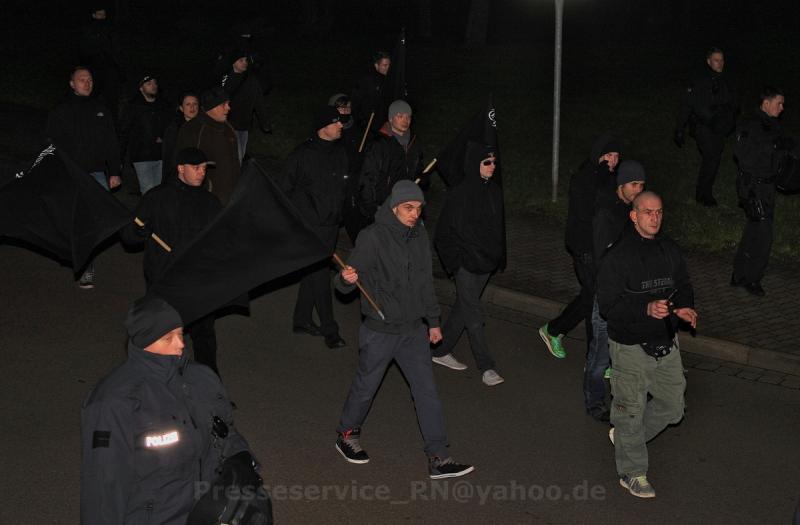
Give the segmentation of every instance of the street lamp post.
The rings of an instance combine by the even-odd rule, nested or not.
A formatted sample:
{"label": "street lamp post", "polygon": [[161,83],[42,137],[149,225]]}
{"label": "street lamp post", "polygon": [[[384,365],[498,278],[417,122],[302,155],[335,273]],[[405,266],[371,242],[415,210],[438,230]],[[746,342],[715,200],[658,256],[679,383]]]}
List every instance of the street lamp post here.
{"label": "street lamp post", "polygon": [[559,152],[560,130],[560,102],[561,80],[562,44],[562,33],[564,0],[555,0],[555,42],[554,65],[554,87],[553,110],[553,140],[552,163],[552,195],[551,199],[553,203],[557,202],[557,198],[559,171]]}

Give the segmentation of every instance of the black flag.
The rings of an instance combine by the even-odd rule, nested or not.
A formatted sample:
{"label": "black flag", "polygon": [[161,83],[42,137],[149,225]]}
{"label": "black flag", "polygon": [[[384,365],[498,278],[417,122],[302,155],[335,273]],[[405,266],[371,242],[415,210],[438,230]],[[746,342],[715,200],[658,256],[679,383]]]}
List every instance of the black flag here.
{"label": "black flag", "polygon": [[71,262],[73,270],[77,273],[85,264],[94,248],[132,220],[131,213],[122,204],[76,164],[60,148],[50,145],[42,151],[29,169],[17,174],[14,179],[0,187],[0,235],[21,239],[50,252],[62,260]]}
{"label": "black flag", "polygon": [[385,95],[385,103],[386,109],[394,100],[403,100],[409,102],[409,97],[406,79],[406,43],[405,28],[402,28],[391,56],[391,63],[387,77],[384,91]]}
{"label": "black flag", "polygon": [[305,223],[294,206],[255,158],[247,163],[228,205],[199,235],[178,254],[159,280],[150,287],[149,292],[161,297],[177,310],[185,325],[220,308],[260,285],[331,256],[330,252],[318,237]]}
{"label": "black flag", "polygon": [[498,184],[502,182],[500,156],[497,133],[497,125],[495,108],[490,94],[486,107],[474,114],[453,139],[440,153],[437,157],[437,170],[442,177],[447,186],[456,186],[463,178],[464,161],[468,142],[494,147],[498,161],[493,177]]}

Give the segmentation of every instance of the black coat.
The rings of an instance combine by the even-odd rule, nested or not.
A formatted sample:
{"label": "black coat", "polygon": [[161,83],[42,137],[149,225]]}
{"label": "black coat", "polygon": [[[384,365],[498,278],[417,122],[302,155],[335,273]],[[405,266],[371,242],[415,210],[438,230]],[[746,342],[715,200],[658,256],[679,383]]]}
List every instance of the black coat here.
{"label": "black coat", "polygon": [[734,155],[738,165],[737,192],[741,204],[749,198],[759,198],[764,206],[767,217],[772,217],[774,212],[776,187],[775,179],[779,156],[785,153],[782,142],[781,128],[779,119],[771,117],[759,109],[757,114],[738,128],[734,148]]}
{"label": "black coat", "polygon": [[165,130],[162,145],[162,181],[171,178],[177,177],[176,166],[177,148],[177,139],[180,128],[187,122],[182,113],[179,110],[172,118]]}
{"label": "black coat", "polygon": [[505,267],[506,245],[504,221],[504,202],[502,189],[493,179],[485,180],[480,176],[479,165],[484,156],[485,148],[468,148],[464,168],[465,176],[461,183],[447,191],[445,203],[438,219],[435,238],[435,246],[443,265],[449,274],[454,275],[461,266],[471,273],[486,274]]}
{"label": "black coat", "polygon": [[392,134],[390,126],[386,123],[381,129],[377,137],[370,145],[364,157],[360,175],[359,206],[363,215],[369,219],[373,218],[377,209],[388,197],[394,184],[400,180],[415,180],[421,177],[423,168],[423,151],[416,135],[411,135],[408,146],[404,147]]}
{"label": "black coat", "polygon": [[248,131],[252,126],[254,112],[257,117],[262,128],[270,128],[270,121],[262,87],[256,75],[249,72],[235,73],[231,70],[222,77],[222,86],[229,96],[231,108],[228,117],[228,121],[235,130],[242,131]]}
{"label": "black coat", "polygon": [[[174,258],[221,211],[222,207],[218,199],[203,187],[191,187],[175,177],[166,180],[161,184],[143,195],[134,213],[146,225],[143,229],[132,223],[120,231],[123,241],[129,244],[137,244],[145,242],[144,267],[145,280],[148,286],[157,281]],[[152,231],[173,249],[169,253],[149,236]]]}
{"label": "black coat", "polygon": [[96,98],[79,96],[73,93],[68,96],[66,100],[52,110],[48,116],[46,127],[46,137],[63,151],[82,168],[88,172],[104,171],[110,176],[119,176],[121,166],[119,145],[112,118],[106,106]]}
{"label": "black coat", "polygon": [[319,138],[316,134],[296,147],[287,159],[281,184],[283,190],[292,201],[305,219],[332,253],[336,245],[344,200],[346,179],[348,171],[347,156],[340,141],[327,141]]}
{"label": "black coat", "polygon": [[586,160],[570,179],[568,212],[565,233],[565,243],[570,253],[576,257],[594,252],[592,236],[592,224],[598,199],[603,199],[612,194],[615,183],[615,174],[609,171],[607,162],[598,163],[596,157],[593,162],[591,158]]}
{"label": "black coat", "polygon": [[166,129],[170,122],[171,112],[170,106],[160,98],[156,98],[153,102],[149,102],[139,93],[130,103],[123,107],[120,122],[120,139],[122,156],[131,162],[162,160],[163,142]]}
{"label": "black coat", "polygon": [[735,87],[726,73],[717,73],[706,65],[699,71],[693,75],[684,92],[677,119],[676,128],[682,130],[687,124],[707,127],[710,132],[719,135],[728,135],[734,128],[739,109]]}
{"label": "black coat", "polygon": [[[157,523],[167,525],[184,525],[194,503],[199,482],[213,482],[217,468],[223,460],[250,448],[234,426],[231,403],[217,375],[205,366],[188,361],[188,353],[178,356],[159,355],[147,352],[129,342],[128,360],[99,382],[86,399],[81,410],[81,524],[86,525],[101,525],[131,523]],[[212,435],[212,421],[216,416],[227,424],[227,438],[215,439]]]}
{"label": "black coat", "polygon": [[370,119],[370,115],[374,113],[370,127],[370,133],[376,133],[386,120],[386,113],[387,109],[383,99],[383,95],[386,77],[377,72],[373,67],[370,72],[360,78],[352,92],[352,101],[353,115],[361,129],[366,129]]}
{"label": "black coat", "polygon": [[675,308],[694,307],[693,292],[685,262],[677,245],[666,237],[659,235],[654,239],[643,238],[634,228],[628,228],[620,241],[610,250],[601,263],[598,278],[598,298],[601,315],[607,320],[609,337],[619,343],[629,345],[645,343],[666,343],[672,340],[677,328],[678,319],[674,314],[665,319],[656,319],[647,315],[647,304],[652,301],[667,298],[675,291],[671,300]]}
{"label": "black coat", "polygon": [[621,200],[616,194],[602,194],[598,197],[595,214],[589,231],[592,236],[593,254],[594,262],[598,265],[604,256],[622,237],[625,231],[631,224],[629,216],[631,205]]}
{"label": "black coat", "polygon": [[[363,295],[361,299],[361,311],[365,318],[364,324],[376,331],[386,333],[405,333],[418,327],[425,318],[429,327],[439,327],[440,309],[433,285],[432,262],[429,239],[423,223],[420,221],[411,229],[400,222],[388,206],[381,206],[377,212],[374,223],[360,232],[347,263],[358,271],[359,280],[379,305],[387,319],[382,320]],[[345,283],[339,274],[336,279],[336,286],[343,293],[350,293],[356,286]]]}

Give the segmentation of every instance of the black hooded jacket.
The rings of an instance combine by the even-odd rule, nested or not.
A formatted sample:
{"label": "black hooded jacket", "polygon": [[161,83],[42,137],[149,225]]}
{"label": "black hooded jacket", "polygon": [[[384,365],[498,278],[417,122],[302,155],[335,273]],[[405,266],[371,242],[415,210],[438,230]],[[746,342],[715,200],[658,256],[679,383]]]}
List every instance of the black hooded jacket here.
{"label": "black hooded jacket", "polygon": [[52,110],[48,116],[46,127],[47,139],[68,154],[71,159],[87,172],[105,171],[109,176],[119,176],[121,164],[119,146],[111,115],[107,107],[98,98],[81,96],[71,93],[66,100]]}
{"label": "black hooded jacket", "polygon": [[[372,296],[381,308],[387,319],[383,320],[362,294],[361,310],[365,318],[364,323],[373,330],[386,333],[405,333],[418,327],[424,318],[430,328],[439,326],[440,309],[433,285],[432,262],[429,239],[423,223],[419,220],[414,227],[410,228],[401,223],[387,204],[378,208],[374,223],[361,231],[356,240],[356,245],[347,262],[357,270],[360,282]],[[340,273],[336,279],[336,286],[343,293],[350,293],[356,287],[343,281]]]}
{"label": "black hooded jacket", "polygon": [[342,209],[348,170],[347,155],[340,141],[325,141],[315,134],[296,147],[287,159],[284,168],[284,174],[281,184],[282,188],[301,213],[304,218],[332,253],[335,247],[340,223],[342,219]]}
{"label": "black hooded jacket", "polygon": [[645,343],[666,343],[672,340],[677,328],[678,319],[674,314],[664,319],[656,319],[647,315],[647,304],[652,301],[667,298],[674,292],[671,301],[675,308],[694,307],[693,292],[685,262],[677,245],[664,236],[658,235],[653,239],[644,238],[633,228],[627,228],[622,238],[604,258],[598,274],[598,300],[601,314],[607,320],[609,337],[619,343],[629,345]]}
{"label": "black hooded jacket", "polygon": [[[144,268],[145,280],[148,286],[157,281],[175,256],[209,224],[223,208],[220,201],[203,187],[192,187],[174,177],[165,180],[162,184],[152,189],[143,195],[134,213],[145,225],[144,229],[132,223],[120,231],[122,239],[127,244],[139,244],[145,241]],[[149,236],[152,231],[173,249],[169,253]]]}
{"label": "black hooded jacket", "polygon": [[[225,459],[250,448],[234,426],[231,403],[217,375],[207,367],[189,361],[186,352],[181,356],[151,354],[129,342],[127,360],[97,384],[84,402],[81,412],[81,524],[100,525],[131,523],[157,523],[167,525],[183,525],[194,504],[199,484],[214,482],[215,471]],[[227,437],[217,439],[211,434],[214,417],[220,418],[227,426]]]}
{"label": "black hooded jacket", "polygon": [[470,143],[465,156],[464,179],[458,185],[448,190],[444,206],[438,220],[435,238],[435,246],[445,269],[452,275],[461,267],[472,273],[481,274],[491,273],[499,268],[504,270],[506,257],[506,244],[504,222],[504,202],[502,188],[492,179],[484,180],[480,175],[480,162],[486,158],[486,148]]}

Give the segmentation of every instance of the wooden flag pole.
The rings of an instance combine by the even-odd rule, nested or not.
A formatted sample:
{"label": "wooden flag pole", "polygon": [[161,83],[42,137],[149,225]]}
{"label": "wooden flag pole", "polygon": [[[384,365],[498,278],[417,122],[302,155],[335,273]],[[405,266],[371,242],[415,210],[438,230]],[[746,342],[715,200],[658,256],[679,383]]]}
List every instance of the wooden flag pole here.
{"label": "wooden flag pole", "polygon": [[[422,173],[423,174],[427,174],[432,168],[436,163],[438,159],[434,158],[424,169]],[[417,178],[415,181],[416,184],[420,184],[421,178]]]}
{"label": "wooden flag pole", "polygon": [[[157,242],[165,251],[170,252],[172,251],[171,247],[157,235],[155,233],[151,233],[151,236],[155,242]],[[139,227],[144,227],[145,223],[135,216],[134,221]]]}
{"label": "wooden flag pole", "polygon": [[[386,320],[385,316],[378,305],[362,285],[359,280],[355,282],[356,285],[372,307],[373,307],[378,314],[382,320]],[[334,251],[333,258],[335,261],[343,270],[347,268],[346,264]]]}
{"label": "wooden flag pole", "polygon": [[361,153],[363,149],[365,142],[375,115],[375,114],[374,110],[371,114],[359,147],[358,152],[359,153]]}

